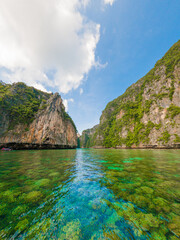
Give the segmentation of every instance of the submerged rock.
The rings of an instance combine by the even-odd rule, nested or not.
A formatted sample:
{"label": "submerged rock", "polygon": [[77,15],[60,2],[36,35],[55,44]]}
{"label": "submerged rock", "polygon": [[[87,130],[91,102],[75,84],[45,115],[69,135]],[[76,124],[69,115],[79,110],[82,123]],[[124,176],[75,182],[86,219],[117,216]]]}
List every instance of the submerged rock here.
{"label": "submerged rock", "polygon": [[29,223],[27,219],[26,219],[19,221],[20,222],[16,225],[15,229],[21,232],[22,231],[24,231],[27,227]]}
{"label": "submerged rock", "polygon": [[43,196],[41,192],[39,191],[33,191],[29,193],[28,193],[25,198],[25,201],[30,204],[35,204],[39,202],[41,200]]}
{"label": "submerged rock", "polygon": [[25,205],[19,205],[21,206],[17,206],[12,212],[12,215],[16,215],[14,216],[19,215],[20,215],[26,211],[27,210],[27,206]]}
{"label": "submerged rock", "polygon": [[69,222],[62,228],[62,232],[60,234],[59,239],[69,240],[70,239],[78,240],[81,239],[81,225],[79,220],[78,219],[74,219],[76,220]]}

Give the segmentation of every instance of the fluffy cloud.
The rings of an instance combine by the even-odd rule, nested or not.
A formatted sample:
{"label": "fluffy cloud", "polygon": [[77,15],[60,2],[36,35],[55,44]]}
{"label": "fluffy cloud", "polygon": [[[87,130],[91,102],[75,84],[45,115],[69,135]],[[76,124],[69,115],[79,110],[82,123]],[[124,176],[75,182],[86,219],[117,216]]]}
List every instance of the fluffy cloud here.
{"label": "fluffy cloud", "polygon": [[68,106],[69,102],[72,102],[73,104],[74,100],[75,99],[69,98],[71,99],[63,99],[63,103],[65,107],[66,113],[68,110]]}
{"label": "fluffy cloud", "polygon": [[[82,15],[80,10],[88,5],[89,0],[70,0],[66,1],[62,0],[33,0],[29,1],[21,0],[0,0],[0,75],[1,79],[7,82],[12,82],[23,81],[28,84],[43,90],[48,89],[48,87],[59,89],[59,92],[66,93],[79,87],[85,75],[87,75],[91,68],[97,64],[95,58],[95,51],[100,35],[100,25],[88,20]],[[112,1],[105,1],[111,3]]]}
{"label": "fluffy cloud", "polygon": [[106,4],[110,4],[112,7],[112,3],[113,4],[115,0],[104,0],[105,5]]}
{"label": "fluffy cloud", "polygon": [[83,89],[81,87],[80,89],[80,95],[84,94],[83,93]]}

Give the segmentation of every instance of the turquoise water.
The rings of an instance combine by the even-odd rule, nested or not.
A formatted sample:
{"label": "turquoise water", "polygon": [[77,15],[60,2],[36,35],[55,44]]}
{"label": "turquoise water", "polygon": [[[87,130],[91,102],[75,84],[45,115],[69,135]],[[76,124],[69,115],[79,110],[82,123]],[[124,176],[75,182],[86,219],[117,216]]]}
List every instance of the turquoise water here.
{"label": "turquoise water", "polygon": [[172,240],[179,239],[180,233],[180,150],[110,150],[78,149],[76,150],[58,150],[24,151],[0,152],[0,239],[61,239],[74,240],[83,239],[87,240],[106,239],[120,240],[129,239],[168,239]]}

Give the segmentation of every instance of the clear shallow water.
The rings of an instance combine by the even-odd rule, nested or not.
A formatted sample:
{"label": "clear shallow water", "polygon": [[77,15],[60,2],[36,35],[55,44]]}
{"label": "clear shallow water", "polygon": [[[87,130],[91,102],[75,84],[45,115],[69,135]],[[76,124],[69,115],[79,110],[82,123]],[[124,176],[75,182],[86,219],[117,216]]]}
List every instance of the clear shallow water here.
{"label": "clear shallow water", "polygon": [[74,240],[83,239],[87,240],[106,239],[120,240],[129,239],[168,239],[172,240],[179,239],[180,233],[180,150],[105,150],[79,149],[77,150],[59,150],[25,151],[0,152],[0,239],[61,239]]}

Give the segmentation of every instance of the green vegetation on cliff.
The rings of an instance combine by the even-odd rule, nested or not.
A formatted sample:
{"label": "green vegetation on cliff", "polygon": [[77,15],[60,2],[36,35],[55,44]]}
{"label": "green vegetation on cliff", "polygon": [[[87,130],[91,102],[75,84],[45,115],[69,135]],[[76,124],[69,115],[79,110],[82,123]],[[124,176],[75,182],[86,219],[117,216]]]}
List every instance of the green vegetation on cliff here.
{"label": "green vegetation on cliff", "polygon": [[13,84],[13,85],[0,83],[0,112],[6,113],[9,117],[10,122],[9,126],[9,130],[13,128],[16,124],[20,123],[29,125],[28,124],[33,121],[35,115],[39,109],[41,102],[42,104],[42,109],[45,104],[46,100],[50,97],[51,94],[45,93],[32,87],[28,87],[23,83],[19,83]]}
{"label": "green vegetation on cliff", "polygon": [[[102,113],[99,126],[94,134],[91,134],[85,144],[84,147],[101,146],[108,147],[127,146],[127,147],[143,145],[153,145],[154,143],[150,140],[149,136],[152,131],[154,131],[156,145],[160,143],[168,144],[171,137],[171,135],[166,128],[168,124],[164,119],[163,115],[165,110],[167,112],[166,121],[168,117],[170,123],[180,113],[178,104],[179,99],[173,99],[175,91],[175,85],[179,87],[179,77],[176,76],[175,71],[180,68],[180,41],[173,45],[163,58],[158,61],[153,69],[149,71],[146,75],[134,84],[133,84],[127,89],[125,93],[107,104],[106,108]],[[175,121],[174,127],[179,128]],[[173,138],[175,138],[173,133]]]}
{"label": "green vegetation on cliff", "polygon": [[62,108],[64,119],[70,121],[74,128],[75,128],[75,129],[77,133],[77,129],[76,126],[74,122],[70,116],[65,110],[66,109]]}
{"label": "green vegetation on cliff", "polygon": [[[26,125],[25,131],[29,131],[28,126],[35,118],[36,113],[40,110],[44,110],[48,107],[47,100],[53,95],[50,93],[43,92],[32,87],[30,87],[25,84],[21,82],[12,84],[13,85],[7,84],[6,84],[0,81],[0,123],[4,122],[3,116],[4,117],[8,120],[8,129],[6,130],[13,130],[14,128],[17,124],[21,124]],[[76,130],[76,127],[72,119],[66,112],[64,107],[62,107],[62,115],[64,120],[66,121],[70,121]],[[0,133],[4,131],[3,130],[1,124],[0,125]]]}

